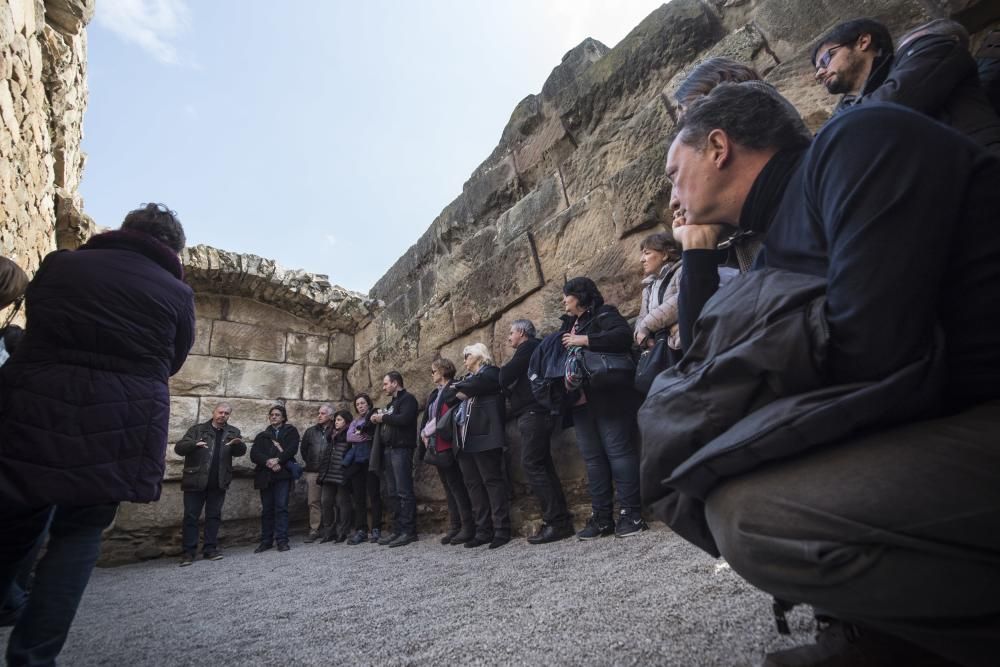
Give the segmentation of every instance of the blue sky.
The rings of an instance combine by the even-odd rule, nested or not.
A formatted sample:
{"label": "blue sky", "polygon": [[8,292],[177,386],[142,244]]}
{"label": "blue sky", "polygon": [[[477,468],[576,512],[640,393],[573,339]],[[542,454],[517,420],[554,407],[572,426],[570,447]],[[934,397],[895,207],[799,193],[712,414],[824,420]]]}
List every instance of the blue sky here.
{"label": "blue sky", "polygon": [[283,266],[325,274],[335,283],[364,293],[420,235],[496,145],[512,110],[525,95],[536,93],[565,53],[589,35],[612,47],[663,0],[475,0],[371,1],[159,0],[100,0],[89,30],[89,103],[84,123],[87,163],[81,188],[87,212],[102,226],[117,227],[126,211],[146,201],[162,201],[178,211],[191,245],[199,243],[273,258]]}

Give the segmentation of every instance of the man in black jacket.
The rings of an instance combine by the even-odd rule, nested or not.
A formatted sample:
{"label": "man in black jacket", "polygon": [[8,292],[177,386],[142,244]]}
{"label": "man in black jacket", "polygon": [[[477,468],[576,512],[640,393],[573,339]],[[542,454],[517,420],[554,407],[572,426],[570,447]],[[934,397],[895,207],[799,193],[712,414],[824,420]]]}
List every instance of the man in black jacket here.
{"label": "man in black jacket", "polygon": [[192,426],[175,446],[175,454],[185,457],[182,481],[184,508],[182,535],[183,552],[179,566],[191,565],[196,554],[198,541],[198,520],[204,508],[205,514],[203,545],[203,557],[208,560],[220,560],[223,554],[218,550],[217,538],[226,491],[232,479],[232,458],[245,455],[247,447],[241,438],[240,430],[228,423],[232,410],[228,403],[220,403],[215,408],[210,421]]}
{"label": "man in black jacket", "polygon": [[[784,109],[758,91],[725,84],[691,108],[668,154],[667,175],[672,180],[675,205],[686,210],[686,222],[674,232],[685,246],[691,231],[711,243],[720,226],[770,219],[759,265],[823,277],[828,282],[824,318],[830,332],[823,371],[831,385],[877,380],[922,357],[940,329],[947,343],[939,413],[900,420],[891,415],[906,413],[906,405],[885,405],[885,424],[876,429],[789,459],[766,462],[750,472],[723,480],[707,495],[706,514],[715,544],[732,567],[754,584],[782,600],[811,604],[825,616],[816,645],[770,657],[769,665],[813,664],[836,657],[856,665],[864,656],[888,664],[923,664],[936,656],[966,664],[992,664],[1000,637],[1000,455],[995,436],[1000,430],[1000,231],[994,218],[1000,207],[1000,161],[955,131],[898,106],[869,104],[831,120],[805,152],[782,153]],[[936,157],[933,162],[919,159],[916,151]]]}
{"label": "man in black jacket", "polygon": [[528,319],[520,319],[511,323],[508,342],[515,351],[510,361],[500,368],[500,382],[509,398],[509,415],[516,418],[521,439],[521,461],[528,484],[541,505],[543,525],[537,534],[527,538],[530,544],[540,544],[557,541],[574,535],[574,530],[562,488],[551,454],[551,436],[554,424],[553,416],[535,398],[531,390],[528,374],[529,361],[541,342],[536,336],[535,325]]}
{"label": "man in black jacket", "polygon": [[395,506],[395,522],[393,532],[379,540],[379,544],[395,547],[403,546],[417,540],[415,520],[416,508],[413,484],[413,456],[416,445],[419,408],[416,398],[404,389],[402,375],[393,369],[383,377],[383,392],[392,399],[385,409],[377,411],[371,418],[372,422],[378,424],[379,434],[386,451],[388,460],[385,470],[388,496]]}
{"label": "man in black jacket", "polygon": [[898,103],[923,113],[961,132],[989,150],[1000,152],[1000,121],[980,84],[976,63],[968,51],[969,37],[962,24],[946,19],[938,19],[912,29],[901,38],[891,66],[884,80],[876,88],[868,87],[863,95],[851,104],[866,104],[878,101]]}
{"label": "man in black jacket", "polygon": [[863,97],[882,85],[893,63],[893,43],[888,29],[880,23],[868,18],[858,18],[837,25],[819,40],[812,53],[812,62],[815,69],[815,78],[829,93],[842,95],[834,113],[838,113],[860,102]]}

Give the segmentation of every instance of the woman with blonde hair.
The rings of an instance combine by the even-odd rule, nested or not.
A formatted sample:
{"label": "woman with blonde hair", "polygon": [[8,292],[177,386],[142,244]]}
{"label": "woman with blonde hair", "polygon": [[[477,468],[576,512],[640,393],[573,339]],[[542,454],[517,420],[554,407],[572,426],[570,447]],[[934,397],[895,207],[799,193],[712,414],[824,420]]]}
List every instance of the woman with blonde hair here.
{"label": "woman with blonde hair", "polygon": [[504,451],[506,447],[504,424],[505,407],[500,385],[499,372],[487,347],[480,342],[463,348],[464,366],[469,373],[454,385],[455,395],[460,402],[456,407],[455,430],[461,450],[458,460],[471,502],[475,523],[475,536],[463,546],[471,549],[487,543],[492,550],[508,543],[511,537],[510,498],[504,474]]}

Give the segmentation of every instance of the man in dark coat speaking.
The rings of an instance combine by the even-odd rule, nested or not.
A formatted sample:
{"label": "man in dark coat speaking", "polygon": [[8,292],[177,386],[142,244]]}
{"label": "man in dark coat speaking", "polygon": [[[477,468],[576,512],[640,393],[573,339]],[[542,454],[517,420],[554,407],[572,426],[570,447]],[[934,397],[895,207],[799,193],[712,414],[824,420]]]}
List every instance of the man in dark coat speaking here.
{"label": "man in dark coat speaking", "polygon": [[163,476],[169,412],[168,378],[183,365],[194,339],[193,291],[185,283],[178,255],[185,243],[184,232],[174,213],[162,205],[152,204],[128,213],[120,230],[97,235],[78,250],[51,253],[43,261],[26,291],[27,333],[11,359],[0,370],[0,524],[0,597],[4,596],[19,565],[50,524],[48,549],[36,569],[36,581],[28,604],[10,636],[7,652],[8,664],[49,664],[59,653],[99,552],[102,531],[113,522],[119,501],[148,502],[159,499]]}

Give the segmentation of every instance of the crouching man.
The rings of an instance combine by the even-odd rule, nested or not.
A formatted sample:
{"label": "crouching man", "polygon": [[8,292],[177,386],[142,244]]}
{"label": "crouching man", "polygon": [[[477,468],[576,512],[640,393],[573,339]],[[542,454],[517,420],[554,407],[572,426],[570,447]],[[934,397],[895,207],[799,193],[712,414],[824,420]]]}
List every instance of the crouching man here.
{"label": "crouching man", "polygon": [[[1000,311],[1000,161],[962,135],[915,112],[894,105],[868,104],[830,120],[808,148],[786,144],[789,124],[782,107],[767,94],[745,86],[722,85],[690,108],[667,156],[667,175],[673,183],[672,205],[685,211],[685,222],[673,230],[686,252],[714,248],[723,225],[767,230],[758,266],[813,276],[825,282],[825,300],[818,312],[829,340],[815,355],[817,382],[810,395],[854,396],[939,350],[944,372],[910,387],[910,394],[933,382],[937,399],[915,410],[905,392],[864,408],[879,417],[832,440],[814,425],[818,413],[803,415],[780,439],[781,448],[765,451],[759,446],[773,435],[770,423],[740,437],[752,449],[739,472],[714,470],[723,477],[702,496],[710,539],[736,572],[780,600],[812,605],[821,619],[816,645],[772,654],[765,665],[927,664],[945,660],[972,665],[995,664],[1000,638]],[[835,423],[854,418],[831,403],[824,414]],[[676,466],[666,487],[681,488]],[[723,329],[725,320],[708,320],[701,323]],[[755,428],[743,418],[734,430]],[[734,388],[747,378],[728,378]],[[741,280],[755,281],[753,270]],[[806,395],[792,389],[790,399]]]}
{"label": "crouching man", "polygon": [[215,407],[211,418],[208,422],[192,426],[175,446],[175,453],[185,457],[182,484],[184,507],[182,535],[183,552],[179,566],[191,565],[197,552],[198,538],[198,521],[203,509],[205,514],[203,542],[203,557],[207,560],[220,560],[222,556],[217,539],[226,492],[232,479],[232,458],[245,455],[247,448],[241,437],[240,430],[227,423],[232,411],[229,403],[221,403]]}

